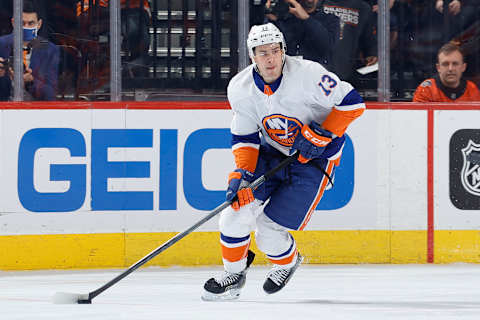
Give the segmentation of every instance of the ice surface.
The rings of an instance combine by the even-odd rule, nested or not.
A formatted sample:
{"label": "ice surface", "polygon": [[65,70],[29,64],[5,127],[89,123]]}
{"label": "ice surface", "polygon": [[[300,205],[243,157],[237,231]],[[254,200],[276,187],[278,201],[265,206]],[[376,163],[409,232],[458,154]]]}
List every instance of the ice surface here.
{"label": "ice surface", "polygon": [[221,267],[201,268],[148,268],[138,270],[95,298],[91,305],[63,305],[50,302],[55,292],[87,293],[96,289],[124,270],[18,272],[0,272],[0,320],[26,319],[99,320],[139,319],[249,319],[370,319],[480,319],[480,265],[470,264],[447,265],[301,265],[285,289],[269,297],[263,293],[262,286],[268,268],[254,265],[248,273],[246,285],[239,300],[232,302],[205,302],[200,299],[203,283],[210,277],[222,272]]}

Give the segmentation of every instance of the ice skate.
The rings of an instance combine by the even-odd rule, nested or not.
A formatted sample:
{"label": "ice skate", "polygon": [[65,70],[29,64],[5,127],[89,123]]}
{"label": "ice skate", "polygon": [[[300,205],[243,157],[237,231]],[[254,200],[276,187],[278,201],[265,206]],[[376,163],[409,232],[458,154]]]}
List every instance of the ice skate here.
{"label": "ice skate", "polygon": [[274,265],[270,271],[268,272],[266,281],[264,283],[263,287],[264,291],[268,294],[272,294],[277,292],[281,290],[287,283],[303,260],[303,258],[298,252],[295,264],[290,268],[284,268],[280,265]]}
{"label": "ice skate", "polygon": [[246,274],[250,265],[254,261],[255,254],[251,251],[249,249],[247,259],[247,267],[242,271],[238,273],[232,273],[225,271],[220,277],[216,278],[212,278],[207,281],[204,286],[204,292],[201,298],[205,301],[219,301],[234,300],[239,298],[241,290],[244,286],[246,281]]}

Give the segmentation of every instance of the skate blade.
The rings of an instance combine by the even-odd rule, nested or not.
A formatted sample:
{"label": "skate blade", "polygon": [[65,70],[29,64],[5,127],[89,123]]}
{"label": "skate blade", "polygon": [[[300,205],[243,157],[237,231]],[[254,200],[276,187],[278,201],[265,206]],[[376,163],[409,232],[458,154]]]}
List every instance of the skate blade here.
{"label": "skate blade", "polygon": [[215,294],[204,290],[203,294],[200,298],[204,301],[230,301],[239,299],[240,295],[240,290],[238,289],[231,289],[224,293],[220,294]]}
{"label": "skate blade", "polygon": [[303,261],[304,259],[304,257],[299,254],[299,255],[295,264],[292,268],[291,272],[287,279],[285,280],[284,285],[279,288],[278,289],[278,290],[270,292],[264,291],[267,295],[271,295],[276,293],[282,290],[290,280],[297,269]]}

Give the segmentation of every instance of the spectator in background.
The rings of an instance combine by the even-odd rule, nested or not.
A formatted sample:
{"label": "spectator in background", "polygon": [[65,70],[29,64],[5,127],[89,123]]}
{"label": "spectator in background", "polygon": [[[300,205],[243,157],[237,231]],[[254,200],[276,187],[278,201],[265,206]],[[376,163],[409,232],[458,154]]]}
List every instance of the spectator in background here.
{"label": "spectator in background", "polygon": [[[395,0],[389,0],[390,18],[390,47],[392,50],[395,46],[398,39],[398,18],[395,13],[392,9],[395,4]],[[374,13],[372,17],[372,24],[377,28],[377,24],[379,7],[378,0],[369,0],[367,1],[371,6],[373,14]]]}
{"label": "spectator in background", "polygon": [[10,20],[12,16],[12,14],[13,8],[12,10],[13,1],[11,0],[0,0],[0,36],[8,34],[12,32],[12,26]]}
{"label": "spectator in background", "polygon": [[478,0],[437,0],[435,4],[436,11],[443,16],[443,31],[444,35],[443,42],[453,41],[461,47],[465,62],[468,62],[468,70],[464,73],[464,77],[468,79],[480,78],[480,8]]}
{"label": "spectator in background", "polygon": [[366,2],[362,0],[326,0],[323,4],[323,9],[326,14],[334,14],[340,18],[340,28],[338,38],[333,51],[333,70],[340,78],[350,82],[355,82],[355,75],[354,70],[359,67],[373,65],[378,61],[376,31],[374,27],[373,11],[370,5]]}
{"label": "spectator in background", "polygon": [[413,102],[447,102],[470,101],[480,101],[480,92],[474,83],[463,78],[462,76],[465,71],[467,66],[464,61],[461,49],[453,43],[446,43],[438,52],[436,68],[439,73],[433,77],[422,82],[417,88],[413,98]]}
{"label": "spectator in background", "polygon": [[12,93],[11,72],[9,71],[10,67],[9,67],[7,62],[2,58],[0,58],[0,101],[5,101],[9,100]]}
{"label": "spectator in background", "polygon": [[[448,10],[448,14],[455,16],[456,15],[460,13],[461,7],[461,2],[458,0],[453,0],[453,1],[445,3],[447,6]],[[435,5],[436,10],[440,12],[441,13],[443,13],[444,3],[445,2],[442,0],[436,0]]]}
{"label": "spectator in background", "polygon": [[441,19],[443,20],[443,35],[445,42],[451,40],[456,35],[457,35],[463,31],[476,20],[475,11],[478,4],[478,0],[436,0],[435,5],[436,13],[442,15]]}
{"label": "spectator in background", "polygon": [[[123,39],[122,48],[127,54],[124,60],[127,64],[127,69],[132,77],[138,73],[145,76],[147,71],[148,51],[150,43],[149,29],[151,18],[150,3],[146,0],[120,0],[121,10],[121,31]],[[77,1],[77,14],[80,20],[80,28],[87,29],[91,36],[97,36],[103,34],[107,35],[109,28],[109,23],[108,0],[100,0],[97,7],[97,12],[98,18],[95,24],[91,25],[92,19],[89,19],[89,0]],[[94,6],[97,2],[93,0]]]}
{"label": "spectator in background", "polygon": [[[429,77],[436,72],[432,62],[436,60],[438,49],[444,44],[453,40],[462,42],[459,38],[468,38],[476,28],[468,30],[476,20],[475,13],[478,8],[478,0],[418,0],[412,2],[416,18],[414,36],[410,50],[411,52],[414,76],[418,82]],[[468,61],[472,53],[467,49],[463,47],[464,59]],[[474,65],[470,63],[470,69]]]}
{"label": "spectator in background", "polygon": [[128,63],[128,70],[131,77],[139,76],[146,77],[148,73],[148,53],[150,42],[149,28],[151,23],[151,14],[149,2],[145,0],[143,3],[143,10],[140,10],[141,3],[140,0],[130,0],[130,5],[127,9],[122,7],[122,24],[121,28],[124,39],[124,49],[129,55],[127,59]]}
{"label": "spectator in background", "polygon": [[[38,10],[32,2],[28,1],[24,1],[23,8],[23,49],[24,77],[25,95],[24,100],[56,100],[56,94],[58,75],[59,55],[59,48],[54,44],[43,38],[38,36],[38,31],[42,26],[42,20],[39,15]],[[13,71],[8,61],[12,62],[13,58],[13,43],[14,38],[13,33],[0,37],[0,98],[6,100],[12,95],[12,87]]]}
{"label": "spectator in background", "polygon": [[304,59],[315,61],[327,66],[330,64],[336,39],[338,38],[339,26],[339,20],[336,16],[324,13],[321,7],[317,7],[318,0],[285,0],[285,4],[281,4],[281,0],[276,0],[276,6],[284,6],[289,9],[283,15],[281,10],[271,11],[273,1],[268,0],[266,3],[267,14],[266,15],[267,19],[272,22],[281,30],[285,37],[287,50],[286,54],[293,56],[300,56]]}

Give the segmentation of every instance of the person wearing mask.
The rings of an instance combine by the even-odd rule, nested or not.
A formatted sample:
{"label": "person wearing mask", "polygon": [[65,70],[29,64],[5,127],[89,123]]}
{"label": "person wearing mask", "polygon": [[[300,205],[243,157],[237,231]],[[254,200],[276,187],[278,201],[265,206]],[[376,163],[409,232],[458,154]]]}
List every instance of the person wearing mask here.
{"label": "person wearing mask", "polygon": [[[38,36],[38,32],[42,25],[42,20],[39,16],[39,12],[32,1],[25,1],[23,5],[23,11],[22,15],[23,23],[23,55],[24,73],[23,75],[25,94],[24,100],[55,100],[57,87],[60,52],[59,48],[54,44],[43,38]],[[0,99],[7,100],[11,97],[13,89],[12,83],[13,77],[13,71],[12,67],[13,57],[13,49],[14,35],[12,33],[7,35],[0,37]]]}

